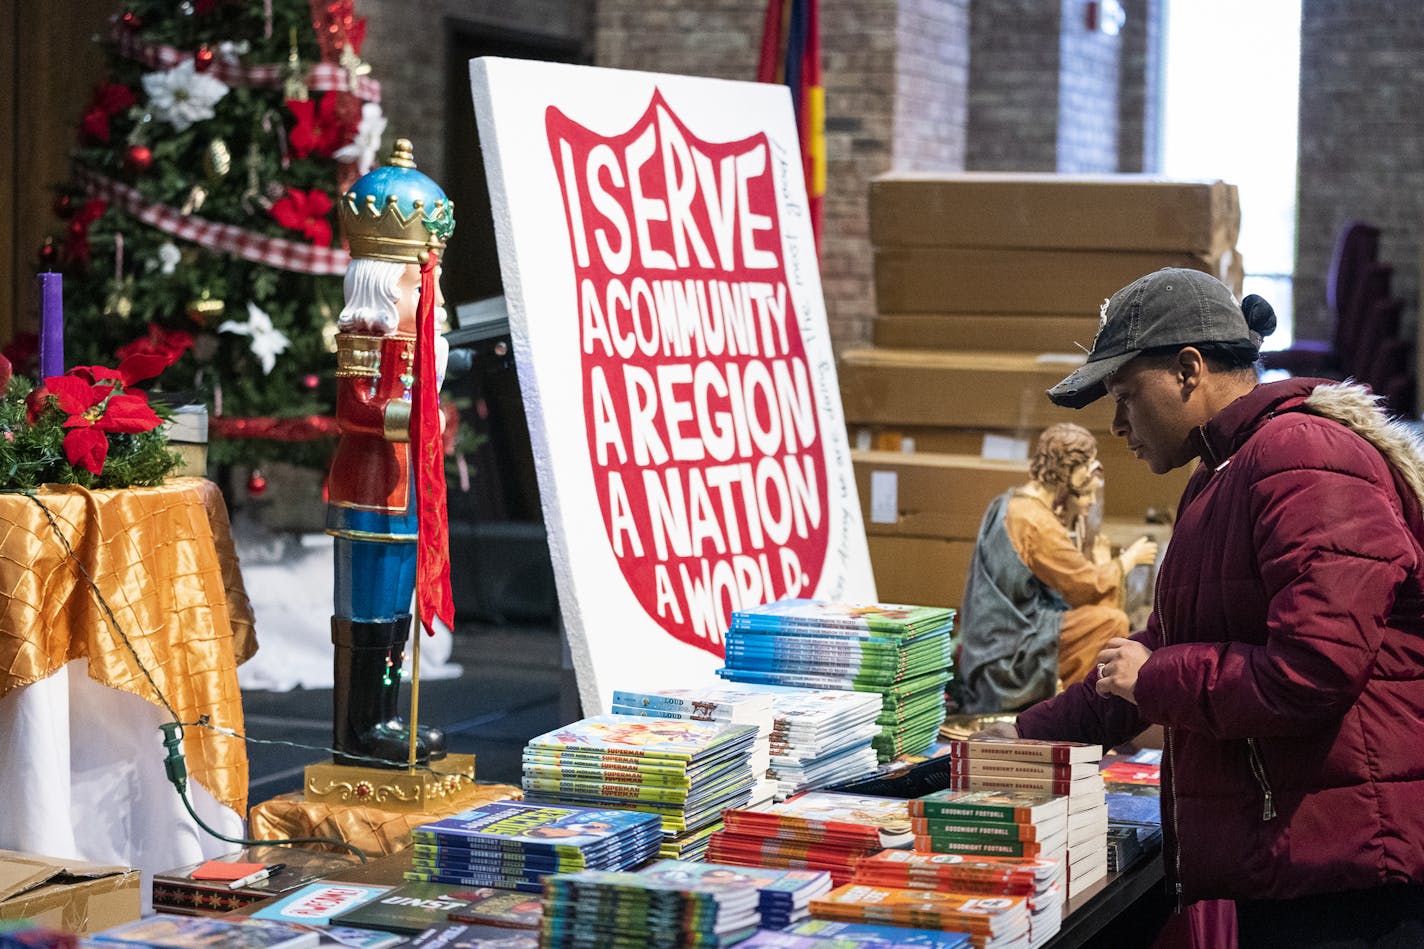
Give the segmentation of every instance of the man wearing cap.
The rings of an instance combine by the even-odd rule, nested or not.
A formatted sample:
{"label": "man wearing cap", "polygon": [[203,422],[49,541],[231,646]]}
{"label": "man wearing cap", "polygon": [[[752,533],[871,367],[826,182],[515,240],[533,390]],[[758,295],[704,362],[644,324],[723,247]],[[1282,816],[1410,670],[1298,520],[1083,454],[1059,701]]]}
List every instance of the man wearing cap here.
{"label": "man wearing cap", "polygon": [[1164,725],[1162,800],[1166,876],[1180,903],[1217,898],[1237,900],[1241,946],[1424,946],[1424,523],[1424,459],[1410,430],[1386,418],[1367,389],[1302,377],[1259,385],[1255,365],[1262,338],[1276,326],[1270,304],[1253,295],[1240,304],[1215,278],[1193,270],[1168,269],[1144,276],[1111,296],[1086,364],[1047,393],[1055,403],[1079,409],[1106,395],[1115,400],[1113,432],[1157,474],[1199,461],[1179,503],[1175,533],[1160,568],[1153,614],[1144,633],[1110,642],[1085,681],[1019,715],[1018,735],[1119,745],[1152,724]]}

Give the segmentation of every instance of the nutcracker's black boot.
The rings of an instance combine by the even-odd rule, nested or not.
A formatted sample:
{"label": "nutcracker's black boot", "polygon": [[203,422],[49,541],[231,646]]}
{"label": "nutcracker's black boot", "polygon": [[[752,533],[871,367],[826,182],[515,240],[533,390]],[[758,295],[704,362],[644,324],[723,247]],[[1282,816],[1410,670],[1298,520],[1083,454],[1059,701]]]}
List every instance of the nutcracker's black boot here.
{"label": "nutcracker's black boot", "polygon": [[[400,691],[400,677],[404,660],[404,649],[409,633],[411,618],[410,613],[397,616],[395,623],[395,637],[389,654],[390,684],[387,688],[383,709],[384,721],[403,731],[408,736],[407,726],[401,718]],[[446,737],[442,729],[424,725],[417,725],[418,741],[428,749],[431,760],[442,760],[448,751]]]}
{"label": "nutcracker's black boot", "polygon": [[[365,623],[332,617],[332,639],[334,647],[333,741],[336,764],[397,769],[407,766],[410,753],[410,732],[393,713],[399,690],[399,670],[391,671],[392,644],[399,637],[401,641],[394,647],[397,651],[403,643],[404,625],[397,631],[397,622]],[[428,763],[431,754],[417,734],[416,763]],[[384,762],[368,761],[361,758],[379,758]]]}

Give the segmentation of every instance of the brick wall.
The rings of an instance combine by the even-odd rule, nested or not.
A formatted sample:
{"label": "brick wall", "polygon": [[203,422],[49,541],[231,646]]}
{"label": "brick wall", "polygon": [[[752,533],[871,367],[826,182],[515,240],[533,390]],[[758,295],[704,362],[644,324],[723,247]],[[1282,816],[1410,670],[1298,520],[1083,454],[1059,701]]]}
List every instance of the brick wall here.
{"label": "brick wall", "polygon": [[1161,168],[1159,117],[1162,86],[1160,46],[1164,11],[1162,0],[1123,0],[1126,17],[1121,36],[1122,47],[1119,92],[1118,146],[1119,150],[1118,171],[1159,173]]}
{"label": "brick wall", "polygon": [[892,160],[896,170],[961,170],[965,164],[968,101],[969,29],[968,0],[902,0],[898,28],[897,87],[895,99],[895,137]]}
{"label": "brick wall", "polygon": [[1120,35],[1110,35],[1100,30],[1088,31],[1083,0],[1061,0],[1058,114],[1057,171],[1067,174],[1108,173],[1118,171],[1118,102]]}
{"label": "brick wall", "polygon": [[966,166],[972,170],[1053,171],[1057,169],[1058,109],[1061,13],[1058,0],[996,0],[971,5],[968,116]]}
{"label": "brick wall", "polygon": [[463,75],[463,64],[450,69],[443,38],[453,24],[477,32],[483,29],[500,38],[546,39],[582,44],[592,32],[591,5],[585,0],[520,0],[519,4],[498,0],[357,0],[356,11],[369,22],[363,55],[373,68],[373,76],[382,82],[383,107],[389,121],[387,139],[406,136],[415,142],[418,165],[439,183],[448,180],[446,153],[448,75]]}
{"label": "brick wall", "polygon": [[1297,254],[1295,291],[1296,333],[1298,338],[1329,338],[1330,323],[1325,304],[1325,280],[1336,235],[1344,224],[1356,218],[1382,227],[1380,258],[1394,266],[1394,293],[1409,300],[1411,314],[1417,312],[1420,255],[1424,240],[1424,68],[1424,7],[1378,0],[1303,0],[1302,11]]}

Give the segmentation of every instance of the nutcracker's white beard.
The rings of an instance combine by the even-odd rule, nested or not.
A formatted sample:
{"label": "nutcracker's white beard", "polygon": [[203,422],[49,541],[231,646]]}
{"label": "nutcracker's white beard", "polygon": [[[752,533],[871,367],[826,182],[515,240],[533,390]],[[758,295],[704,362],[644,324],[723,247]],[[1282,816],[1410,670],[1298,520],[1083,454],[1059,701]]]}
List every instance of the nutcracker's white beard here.
{"label": "nutcracker's white beard", "polygon": [[399,316],[396,306],[400,298],[399,282],[404,274],[406,264],[396,262],[366,259],[356,259],[347,269],[344,280],[345,304],[338,317],[338,330],[342,332],[355,332],[388,335],[395,333],[399,326]]}

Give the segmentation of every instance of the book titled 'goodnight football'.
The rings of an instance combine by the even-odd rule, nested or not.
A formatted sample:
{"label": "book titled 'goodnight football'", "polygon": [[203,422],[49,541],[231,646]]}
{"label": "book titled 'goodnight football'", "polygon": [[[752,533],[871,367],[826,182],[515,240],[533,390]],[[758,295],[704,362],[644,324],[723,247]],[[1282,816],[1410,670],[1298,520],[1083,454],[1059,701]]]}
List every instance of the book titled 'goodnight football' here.
{"label": "book titled 'goodnight football'", "polygon": [[412,860],[413,869],[405,874],[406,879],[539,892],[543,877],[550,873],[586,869],[619,869],[645,861],[657,852],[663,835],[659,816],[615,809],[497,801],[413,829],[411,838],[422,848]]}

